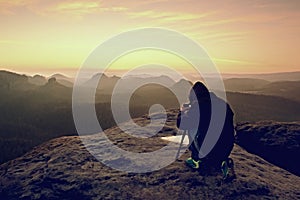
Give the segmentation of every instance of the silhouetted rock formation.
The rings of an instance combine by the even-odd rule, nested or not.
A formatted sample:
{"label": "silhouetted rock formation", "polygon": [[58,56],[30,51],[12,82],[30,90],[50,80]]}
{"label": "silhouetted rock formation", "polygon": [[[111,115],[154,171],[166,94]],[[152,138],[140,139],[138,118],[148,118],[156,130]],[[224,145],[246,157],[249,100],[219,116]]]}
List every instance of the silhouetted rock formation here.
{"label": "silhouetted rock formation", "polygon": [[33,84],[36,85],[40,86],[43,85],[47,83],[47,79],[44,77],[40,75],[34,75],[33,77],[29,77],[28,81]]}
{"label": "silhouetted rock formation", "polygon": [[48,84],[53,84],[57,83],[57,81],[55,77],[53,77],[48,80]]}
{"label": "silhouetted rock formation", "polygon": [[[32,88],[32,83],[31,85],[28,81],[28,77],[24,75],[21,75],[16,73],[3,70],[0,70],[0,89],[1,93],[3,89],[3,91],[14,91],[14,92],[18,91],[27,90],[28,88]],[[3,95],[2,93],[1,95]]]}
{"label": "silhouetted rock formation", "polygon": [[300,163],[299,159],[300,151],[300,123],[282,123],[270,121],[263,121],[256,123],[242,123],[237,126],[237,143],[251,153],[256,154],[273,163],[299,176],[300,176]]}

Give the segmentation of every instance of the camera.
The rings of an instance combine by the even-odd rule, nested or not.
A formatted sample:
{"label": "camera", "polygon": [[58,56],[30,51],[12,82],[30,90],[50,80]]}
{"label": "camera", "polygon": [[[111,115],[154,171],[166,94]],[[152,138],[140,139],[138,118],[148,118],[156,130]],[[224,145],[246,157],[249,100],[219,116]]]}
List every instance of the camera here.
{"label": "camera", "polygon": [[190,103],[184,103],[183,106],[184,108],[188,108],[192,106],[191,105]]}

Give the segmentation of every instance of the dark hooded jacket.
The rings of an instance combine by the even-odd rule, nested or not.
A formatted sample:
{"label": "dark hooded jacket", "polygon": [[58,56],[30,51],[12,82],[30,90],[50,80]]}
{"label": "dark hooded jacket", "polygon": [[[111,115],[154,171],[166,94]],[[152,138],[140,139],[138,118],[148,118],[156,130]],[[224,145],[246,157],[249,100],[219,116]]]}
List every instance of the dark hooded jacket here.
{"label": "dark hooded jacket", "polygon": [[[225,101],[218,97],[213,93],[209,93],[208,89],[200,82],[197,82],[191,90],[189,98],[190,102],[190,107],[186,113],[184,114],[180,112],[177,119],[177,124],[178,128],[191,131],[196,129],[196,136],[189,135],[190,142],[194,136],[195,140],[190,144],[190,149],[192,152],[192,158],[198,161],[199,148],[201,147],[206,136],[210,125],[212,112],[211,108],[212,104],[217,107],[222,104],[226,107],[226,112],[223,129],[218,140],[216,144],[210,152],[210,153],[204,158],[213,162],[219,162],[226,159],[229,155],[233,147],[234,141],[234,131],[233,118],[234,114],[229,105]],[[196,116],[200,114],[200,117]]]}

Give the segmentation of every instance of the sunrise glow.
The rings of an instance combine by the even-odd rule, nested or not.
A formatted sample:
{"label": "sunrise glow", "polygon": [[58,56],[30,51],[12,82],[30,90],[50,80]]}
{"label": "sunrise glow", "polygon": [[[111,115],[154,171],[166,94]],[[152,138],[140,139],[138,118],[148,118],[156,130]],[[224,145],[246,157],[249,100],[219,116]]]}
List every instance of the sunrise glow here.
{"label": "sunrise glow", "polygon": [[[212,58],[222,73],[258,73],[288,71],[298,71],[300,64],[300,42],[299,38],[300,32],[300,4],[298,0],[285,1],[273,0],[246,1],[234,0],[223,1],[181,0],[150,0],[138,1],[128,0],[120,1],[112,0],[108,1],[82,0],[71,1],[67,0],[31,0],[25,1],[21,0],[7,1],[0,0],[0,22],[1,26],[0,37],[0,68],[24,72],[50,72],[58,71],[65,72],[78,70],[91,51],[102,42],[119,33],[137,28],[148,27],[158,27],[171,29],[186,35],[203,46]],[[164,52],[143,52],[137,53],[121,59],[112,67],[116,70],[129,69],[133,65],[139,65],[143,61],[155,57],[176,68],[188,70],[186,63],[182,60]]]}

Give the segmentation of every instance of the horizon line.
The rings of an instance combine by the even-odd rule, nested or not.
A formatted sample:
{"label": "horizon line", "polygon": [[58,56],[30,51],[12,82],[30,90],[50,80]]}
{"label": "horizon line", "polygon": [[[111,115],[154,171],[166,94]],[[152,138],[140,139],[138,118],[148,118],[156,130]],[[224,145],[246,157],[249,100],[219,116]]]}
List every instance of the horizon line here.
{"label": "horizon line", "polygon": [[[46,77],[50,77],[57,74],[63,75],[67,77],[72,78],[76,77],[77,71],[79,70],[73,69],[75,70],[71,69],[53,70],[44,70],[49,72],[47,73],[32,71],[33,72],[27,71],[22,71],[4,68],[0,67],[0,71],[5,71],[15,73],[20,75],[33,76],[38,75]],[[222,72],[219,74],[224,75],[270,75],[286,73],[300,73],[300,70],[295,70],[297,71],[282,71],[262,72]],[[110,74],[110,76],[118,76],[118,72],[125,71],[127,70],[115,70],[116,73],[115,74],[112,72],[102,72],[95,70],[95,74],[101,73],[106,74],[104,75]],[[73,76],[65,72],[61,72],[63,71],[72,71],[75,76]],[[153,73],[147,72],[144,73],[144,75],[150,75]],[[185,74],[190,74],[193,72],[187,72],[186,70]],[[164,75],[163,73],[160,75]]]}

